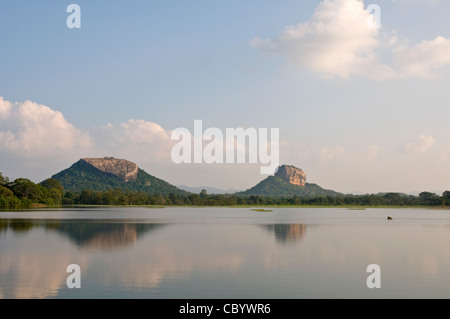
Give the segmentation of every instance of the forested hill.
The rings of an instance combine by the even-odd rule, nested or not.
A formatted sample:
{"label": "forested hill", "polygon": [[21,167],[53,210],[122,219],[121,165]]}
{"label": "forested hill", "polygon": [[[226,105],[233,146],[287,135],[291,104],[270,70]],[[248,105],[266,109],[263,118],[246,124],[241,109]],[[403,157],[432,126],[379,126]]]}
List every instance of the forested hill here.
{"label": "forested hill", "polygon": [[316,184],[311,183],[307,183],[303,186],[295,185],[287,182],[283,179],[277,176],[269,176],[255,186],[245,191],[237,193],[237,195],[258,195],[270,197],[293,196],[297,196],[303,198],[310,198],[331,196],[332,197],[341,196],[344,195],[335,191],[325,189]]}
{"label": "forested hill", "polygon": [[325,189],[316,184],[308,183],[306,181],[306,173],[301,169],[291,165],[280,165],[274,175],[268,177],[253,187],[245,191],[238,193],[238,195],[258,195],[270,197],[283,197],[296,196],[302,198],[333,197],[342,196],[343,194],[330,190]]}
{"label": "forested hill", "polygon": [[[134,173],[132,177],[122,172],[134,163],[123,160],[119,160],[111,158],[105,158],[104,161],[91,162],[98,166],[99,168],[93,165],[86,159],[81,159],[70,167],[52,176],[53,179],[60,181],[65,191],[78,192],[85,190],[100,191],[106,191],[110,189],[118,189],[124,191],[137,192],[149,194],[164,195],[174,194],[181,195],[187,195],[190,193],[176,187],[161,179],[152,176],[136,166],[132,166]],[[112,165],[108,165],[111,161]]]}

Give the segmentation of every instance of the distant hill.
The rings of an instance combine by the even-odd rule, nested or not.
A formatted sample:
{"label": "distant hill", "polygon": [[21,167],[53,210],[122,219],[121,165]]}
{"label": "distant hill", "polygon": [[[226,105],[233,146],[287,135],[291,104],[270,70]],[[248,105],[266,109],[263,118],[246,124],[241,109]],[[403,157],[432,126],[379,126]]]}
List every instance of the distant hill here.
{"label": "distant hill", "polygon": [[52,178],[60,181],[66,191],[79,192],[83,190],[104,191],[111,189],[119,189],[124,191],[141,192],[149,194],[153,194],[168,195],[172,193],[179,195],[188,195],[189,193],[176,187],[161,179],[154,177],[138,167],[135,163],[122,159],[109,157],[105,158],[87,158],[81,159],[70,167],[52,176]]}
{"label": "distant hill", "polygon": [[235,189],[220,189],[212,187],[207,186],[193,187],[188,186],[184,185],[178,185],[177,187],[183,190],[194,193],[199,194],[204,188],[207,192],[207,194],[233,194],[239,191]]}
{"label": "distant hill", "polygon": [[284,196],[288,197],[296,195],[303,198],[310,198],[324,196],[330,196],[334,197],[344,195],[335,191],[325,189],[316,184],[306,182],[306,174],[301,169],[288,165],[281,165],[278,169],[274,176],[269,176],[255,186],[245,191],[237,193],[237,195],[258,195],[270,197],[280,197]]}

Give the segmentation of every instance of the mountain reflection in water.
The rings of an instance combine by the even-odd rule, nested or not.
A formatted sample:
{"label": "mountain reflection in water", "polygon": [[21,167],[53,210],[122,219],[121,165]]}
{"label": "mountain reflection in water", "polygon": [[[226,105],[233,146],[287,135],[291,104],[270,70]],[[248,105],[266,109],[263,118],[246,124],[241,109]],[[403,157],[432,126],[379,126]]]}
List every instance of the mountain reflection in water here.
{"label": "mountain reflection in water", "polygon": [[[2,219],[0,222],[0,232],[11,231],[15,233],[25,233],[35,228],[42,228],[46,230],[55,231],[67,237],[78,246],[87,249],[112,249],[125,246],[136,243],[138,239],[145,234],[156,230],[168,225],[163,223],[153,223],[123,222],[117,221],[105,222],[105,220],[55,220],[51,219],[45,220],[21,219]],[[261,226],[273,234],[277,242],[282,243],[288,243],[302,240],[306,235],[306,224],[273,224]]]}
{"label": "mountain reflection in water", "polygon": [[125,246],[136,243],[138,239],[145,234],[161,228],[168,224],[155,223],[117,222],[106,222],[103,220],[51,220],[4,219],[0,221],[0,232],[11,231],[15,233],[25,233],[35,228],[42,228],[51,231],[55,231],[67,237],[78,246],[87,249],[112,249]]}
{"label": "mountain reflection in water", "polygon": [[301,240],[305,237],[306,233],[306,224],[273,224],[271,225],[264,225],[263,227],[270,231],[274,233],[275,238],[278,242],[283,243],[293,242]]}
{"label": "mountain reflection in water", "polygon": [[[144,208],[71,209],[6,212],[0,214],[0,298],[219,298],[223,299],[244,298],[448,298],[450,283],[450,254],[445,243],[450,242],[450,215],[448,210],[412,209],[368,209],[362,213],[340,208],[280,208],[264,214],[256,214],[245,208],[190,208],[168,207],[163,210],[151,210]],[[382,289],[368,289],[366,283],[368,277],[367,266],[377,263],[382,269]],[[66,282],[68,277],[67,266],[71,264],[78,264],[81,270],[81,289],[68,289]],[[392,216],[394,221],[387,221],[385,216]]]}

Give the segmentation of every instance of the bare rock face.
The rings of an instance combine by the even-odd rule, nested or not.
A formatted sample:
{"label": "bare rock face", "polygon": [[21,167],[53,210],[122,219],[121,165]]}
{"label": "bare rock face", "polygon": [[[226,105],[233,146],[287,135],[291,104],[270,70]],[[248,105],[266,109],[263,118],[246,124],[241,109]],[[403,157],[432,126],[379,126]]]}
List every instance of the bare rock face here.
{"label": "bare rock face", "polygon": [[287,182],[291,184],[301,186],[305,186],[306,182],[306,174],[300,169],[293,166],[283,165],[281,166],[280,166],[275,174],[275,176],[281,178]]}
{"label": "bare rock face", "polygon": [[104,172],[113,174],[114,175],[126,182],[133,181],[137,179],[137,175],[139,168],[135,163],[122,159],[118,159],[111,157],[107,157],[103,158],[83,158],[83,160],[91,165]]}

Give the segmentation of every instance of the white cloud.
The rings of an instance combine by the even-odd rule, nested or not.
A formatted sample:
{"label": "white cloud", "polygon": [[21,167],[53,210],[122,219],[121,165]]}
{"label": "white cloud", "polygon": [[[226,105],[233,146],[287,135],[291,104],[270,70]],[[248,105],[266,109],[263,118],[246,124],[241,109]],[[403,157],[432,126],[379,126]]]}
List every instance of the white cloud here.
{"label": "white cloud", "polygon": [[450,65],[450,39],[439,36],[430,41],[424,41],[419,44],[409,47],[402,46],[398,47],[393,50],[393,58],[399,77],[418,77],[431,78],[436,76],[435,71],[443,67]]}
{"label": "white cloud", "polygon": [[287,26],[277,38],[273,39],[254,38],[251,42],[253,46],[265,51],[281,53],[294,65],[311,70],[328,78],[333,77],[349,78],[351,76],[365,76],[371,79],[382,80],[411,77],[432,78],[437,76],[436,71],[450,64],[450,39],[439,36],[432,40],[413,45],[400,44],[395,31],[393,36],[389,36],[386,30],[376,28],[370,23],[374,17],[365,9],[363,0],[324,0],[319,4],[310,20],[294,26]]}
{"label": "white cloud", "polygon": [[106,153],[116,157],[121,157],[136,161],[150,163],[170,160],[170,151],[173,144],[170,138],[170,131],[167,131],[157,123],[143,120],[130,119],[129,121],[113,125],[109,123],[105,126],[99,129],[94,129],[91,133],[97,152],[102,152],[107,155]]}
{"label": "white cloud", "polygon": [[28,100],[23,103],[11,103],[0,98],[0,121],[1,125],[0,134],[0,146],[14,153],[30,155],[34,157],[41,157],[61,155],[65,155],[67,151],[78,150],[82,150],[90,147],[91,143],[89,135],[77,129],[65,119],[61,112],[53,110],[47,106],[41,105]]}
{"label": "white cloud", "polygon": [[283,53],[294,64],[305,67],[328,76],[340,76],[344,77],[365,72],[375,61],[374,49],[378,46],[377,36],[378,29],[369,25],[371,14],[364,9],[364,2],[356,0],[337,0],[333,1],[323,1],[318,7],[309,21],[293,26],[286,27],[279,37],[275,40],[255,38],[252,44],[265,50],[273,50]]}
{"label": "white cloud", "polygon": [[414,3],[432,4],[436,4],[441,2],[443,0],[391,0],[394,2]]}
{"label": "white cloud", "polygon": [[114,125],[109,123],[100,129],[92,129],[88,132],[83,132],[67,121],[61,112],[54,110],[47,106],[38,104],[28,100],[23,103],[12,103],[4,100],[0,96],[0,145],[4,152],[14,153],[22,157],[26,157],[69,156],[79,156],[87,154],[122,156],[127,158],[160,160],[169,158],[171,145],[170,133],[156,123],[143,120],[132,119],[126,122]]}
{"label": "white cloud", "polygon": [[138,144],[147,144],[155,142],[159,142],[161,140],[167,141],[170,140],[169,133],[164,130],[160,125],[153,122],[142,120],[136,120],[132,119],[125,123],[121,123],[120,127],[123,132],[127,137],[129,141]]}
{"label": "white cloud", "polygon": [[11,105],[12,104],[8,101],[6,101],[2,98],[4,97],[0,97],[0,119],[4,119],[8,117],[10,113]]}
{"label": "white cloud", "polygon": [[435,143],[435,139],[431,136],[420,135],[417,139],[410,141],[407,142],[404,146],[404,150],[407,152],[424,152],[430,149]]}
{"label": "white cloud", "polygon": [[141,165],[152,164],[152,168],[171,165],[170,153],[173,143],[170,139],[170,131],[166,130],[157,123],[134,119],[118,124],[108,124],[100,128],[93,128],[87,131],[83,131],[77,128],[64,117],[62,113],[47,106],[28,101],[22,103],[5,101],[0,96],[0,165],[10,177],[27,177],[38,181],[48,177],[83,157],[96,157],[111,156],[129,159]]}
{"label": "white cloud", "polygon": [[[109,123],[102,127],[93,128],[86,132],[79,130],[66,120],[61,112],[53,110],[49,107],[29,101],[22,103],[13,103],[0,99],[4,118],[0,118],[0,167],[10,166],[8,171],[17,176],[26,176],[32,178],[41,178],[50,176],[58,171],[55,167],[61,169],[83,157],[96,157],[111,156],[129,159],[144,168],[151,164],[149,172],[155,169],[161,171],[176,166],[171,157],[172,147],[178,142],[171,140],[171,131],[164,129],[160,124],[140,119],[131,119],[126,122],[113,124]],[[240,150],[249,157],[249,146],[241,144],[235,137],[234,152]],[[224,145],[223,138],[218,137],[219,144]],[[207,146],[210,142],[205,140],[202,146]]]}

